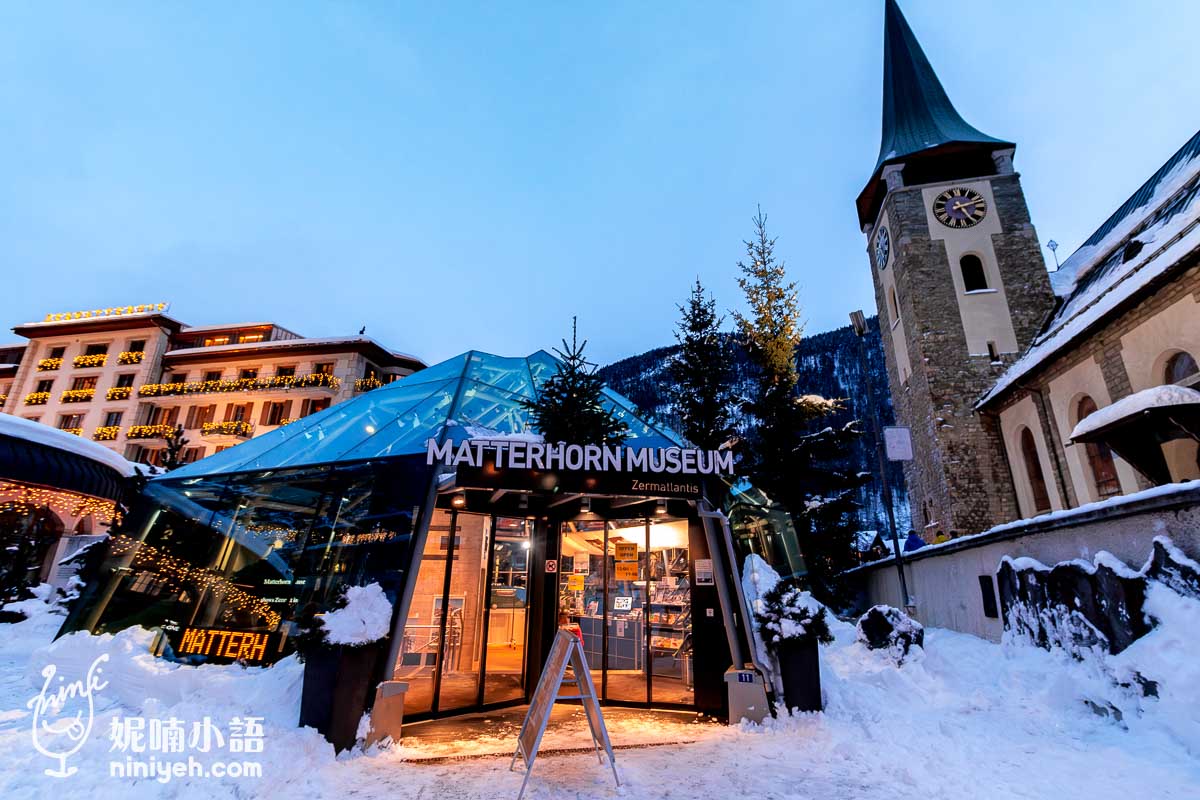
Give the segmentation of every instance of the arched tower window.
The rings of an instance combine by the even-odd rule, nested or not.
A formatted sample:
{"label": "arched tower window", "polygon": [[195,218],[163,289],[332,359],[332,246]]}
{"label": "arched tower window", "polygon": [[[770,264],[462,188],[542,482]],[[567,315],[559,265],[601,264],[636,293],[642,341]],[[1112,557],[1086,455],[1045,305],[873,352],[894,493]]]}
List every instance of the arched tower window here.
{"label": "arched tower window", "polygon": [[983,263],[977,255],[967,254],[960,259],[960,267],[964,288],[968,292],[989,289]]}
{"label": "arched tower window", "polygon": [[[1120,494],[1121,490],[1111,450],[1106,444],[1099,442],[1087,442],[1085,448],[1088,464],[1098,495],[1101,499]],[[1098,407],[1091,397],[1085,396],[1079,400],[1076,408],[1077,416],[1077,423],[1096,411]]]}
{"label": "arched tower window", "polygon": [[1043,513],[1051,509],[1047,486],[1033,435],[1028,427],[1021,429],[1020,436],[1020,447],[1033,498],[1035,513]]}
{"label": "arched tower window", "polygon": [[894,285],[888,288],[888,299],[889,309],[893,324],[899,320],[900,316],[896,291]]}
{"label": "arched tower window", "polygon": [[1166,364],[1164,372],[1164,382],[1168,384],[1176,384],[1188,382],[1200,372],[1196,361],[1189,353],[1182,351],[1173,355]]}

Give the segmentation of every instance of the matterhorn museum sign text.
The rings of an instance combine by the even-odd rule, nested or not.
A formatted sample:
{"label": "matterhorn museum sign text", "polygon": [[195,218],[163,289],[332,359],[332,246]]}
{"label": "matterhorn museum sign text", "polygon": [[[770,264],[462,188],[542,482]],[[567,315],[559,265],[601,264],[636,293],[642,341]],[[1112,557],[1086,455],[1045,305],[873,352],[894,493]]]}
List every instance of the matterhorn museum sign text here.
{"label": "matterhorn museum sign text", "polygon": [[610,446],[539,442],[515,438],[491,439],[479,438],[459,442],[427,440],[427,465],[438,464],[457,468],[459,486],[517,489],[549,489],[555,486],[562,490],[648,495],[698,496],[702,494],[699,476],[732,476],[734,468],[732,452],[675,447],[665,448],[636,448],[620,445]]}

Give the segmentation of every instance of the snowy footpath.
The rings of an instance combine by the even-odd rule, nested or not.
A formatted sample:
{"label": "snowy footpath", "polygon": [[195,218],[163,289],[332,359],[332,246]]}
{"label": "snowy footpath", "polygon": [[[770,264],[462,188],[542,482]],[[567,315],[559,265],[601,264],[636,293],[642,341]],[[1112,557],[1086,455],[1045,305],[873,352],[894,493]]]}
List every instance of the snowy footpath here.
{"label": "snowy footpath", "polygon": [[[900,667],[855,642],[853,627],[836,624],[837,642],[821,651],[827,712],[776,720],[764,726],[695,725],[690,744],[617,750],[617,763],[624,785],[619,789],[591,754],[539,757],[527,796],[534,798],[819,798],[831,800],[1008,798],[1055,799],[1200,798],[1200,649],[1178,633],[1200,631],[1200,603],[1175,599],[1170,631],[1152,634],[1134,658],[1145,675],[1159,679],[1161,699],[1136,698],[1105,680],[1099,668],[1030,647],[997,645],[957,633],[928,629],[925,650]],[[509,758],[485,757],[422,763],[407,760],[404,746],[337,756],[315,731],[296,729],[301,671],[293,659],[269,669],[174,667],[145,653],[148,635],[138,630],[107,637],[75,636],[49,644],[61,620],[41,599],[20,604],[30,619],[0,626],[0,798],[338,798],[416,798],[444,800],[515,798],[522,776],[508,772]],[[70,683],[106,654],[90,705],[81,693],[65,701],[79,704],[81,726],[91,719],[78,750],[61,762],[38,751],[31,732],[48,664]],[[192,773],[256,765],[262,776],[233,778],[194,774],[160,780],[112,774],[152,756],[161,762],[193,760]],[[62,754],[75,746],[75,740],[47,735],[38,744],[48,752]],[[60,763],[78,771],[61,779],[44,773]],[[1092,710],[1084,698],[1110,709],[1107,717]]]}

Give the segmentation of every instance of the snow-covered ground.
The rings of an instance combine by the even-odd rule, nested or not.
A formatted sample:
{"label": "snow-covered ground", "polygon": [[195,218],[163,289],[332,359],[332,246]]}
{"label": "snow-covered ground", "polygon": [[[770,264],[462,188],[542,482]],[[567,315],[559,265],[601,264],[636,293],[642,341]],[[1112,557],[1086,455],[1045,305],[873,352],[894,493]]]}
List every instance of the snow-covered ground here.
{"label": "snow-covered ground", "polygon": [[[1176,597],[1169,601],[1170,629],[1129,658],[1158,676],[1192,680],[1192,686],[1162,685],[1170,708],[1155,700],[1128,701],[1123,723],[1091,712],[1081,698],[1114,696],[1096,669],[1041,650],[1011,645],[1004,647],[945,630],[927,629],[926,649],[899,668],[855,642],[853,626],[835,622],[837,641],[822,652],[827,711],[822,714],[780,719],[761,727],[695,725],[686,730],[693,743],[617,751],[622,788],[591,754],[539,757],[528,796],[536,798],[828,798],[838,800],[916,798],[1045,798],[1200,798],[1200,726],[1194,636],[1200,628],[1200,603]],[[23,603],[30,620],[0,627],[0,797],[9,798],[381,798],[404,797],[455,800],[515,797],[522,777],[508,771],[508,757],[415,763],[405,748],[335,755],[315,731],[295,729],[302,670],[293,660],[269,669],[176,667],[146,655],[147,634],[130,630],[115,637],[74,636],[47,647],[60,621],[40,599]],[[232,718],[263,717],[262,753],[196,752],[158,757],[258,761],[262,778],[178,778],[166,783],[109,776],[110,764],[132,758],[126,726],[118,721],[116,743],[111,736],[114,720],[133,716],[160,723],[174,719],[187,730],[207,717],[230,733]],[[70,681],[102,654],[105,686],[97,692],[94,726],[81,751],[66,760],[79,771],[65,779],[43,774],[54,763],[32,746],[29,698],[38,693],[43,666],[52,662]],[[613,727],[613,740],[653,738],[654,730]]]}

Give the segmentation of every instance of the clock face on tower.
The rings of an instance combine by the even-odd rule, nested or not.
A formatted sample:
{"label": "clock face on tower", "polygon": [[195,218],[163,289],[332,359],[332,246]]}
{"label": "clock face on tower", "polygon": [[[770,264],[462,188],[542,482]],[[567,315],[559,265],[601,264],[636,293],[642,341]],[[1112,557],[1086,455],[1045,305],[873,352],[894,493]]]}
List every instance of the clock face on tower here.
{"label": "clock face on tower", "polygon": [[965,228],[973,226],[983,220],[987,212],[986,202],[980,194],[973,189],[958,187],[947,190],[938,195],[933,204],[933,213],[940,223],[950,228]]}
{"label": "clock face on tower", "polygon": [[875,241],[874,253],[877,269],[882,271],[886,268],[890,252],[890,236],[887,228],[884,227],[880,229]]}

